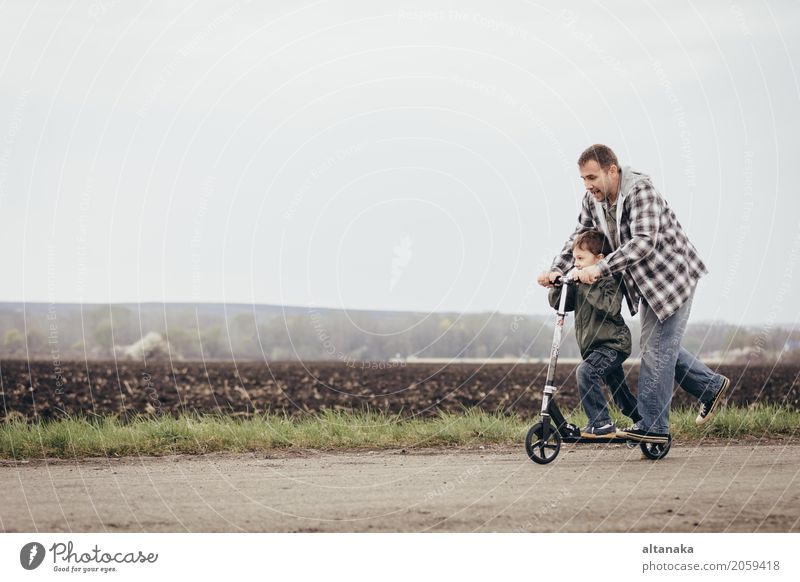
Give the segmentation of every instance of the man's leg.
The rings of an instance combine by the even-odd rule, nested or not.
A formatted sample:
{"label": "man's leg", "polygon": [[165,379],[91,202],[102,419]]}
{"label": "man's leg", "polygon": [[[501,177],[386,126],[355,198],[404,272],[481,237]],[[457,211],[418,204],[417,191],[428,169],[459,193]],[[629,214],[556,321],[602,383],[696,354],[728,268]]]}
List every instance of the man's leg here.
{"label": "man's leg", "polygon": [[669,433],[669,413],[680,346],[691,309],[692,295],[675,313],[661,323],[646,301],[642,300],[640,312],[641,326],[641,361],[638,388],[638,410],[642,418],[641,426],[644,430],[655,433]]}
{"label": "man's leg", "polygon": [[711,420],[716,412],[727,397],[731,386],[731,380],[721,374],[715,373],[688,351],[681,348],[676,366],[676,379],[683,389],[700,400],[701,404],[699,413],[695,420],[696,424],[700,426]]}
{"label": "man's leg", "polygon": [[713,398],[721,386],[724,380],[723,376],[715,373],[686,349],[681,347],[678,356],[675,369],[675,380],[684,390],[702,402],[708,402]]}
{"label": "man's leg", "polygon": [[675,379],[682,388],[701,402],[700,412],[695,420],[697,425],[702,425],[712,418],[726,398],[731,386],[731,380],[721,374],[715,373],[686,349],[680,347],[675,369]]}

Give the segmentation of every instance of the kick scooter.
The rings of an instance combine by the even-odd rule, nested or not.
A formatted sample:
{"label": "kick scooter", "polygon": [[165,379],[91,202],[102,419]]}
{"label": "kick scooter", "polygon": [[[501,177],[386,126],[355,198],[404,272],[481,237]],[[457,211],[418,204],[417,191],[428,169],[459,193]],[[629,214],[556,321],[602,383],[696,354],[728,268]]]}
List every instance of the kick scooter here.
{"label": "kick scooter", "polygon": [[[525,439],[525,448],[530,459],[537,464],[546,464],[552,462],[559,454],[562,442],[569,443],[626,443],[630,448],[634,448],[637,442],[615,435],[592,438],[583,438],[579,426],[567,422],[557,405],[555,399],[556,388],[553,384],[566,314],[565,310],[569,285],[577,284],[572,271],[563,277],[559,277],[553,282],[557,286],[561,286],[557,316],[547,375],[542,399],[541,420],[530,428]],[[668,455],[672,440],[671,435],[667,443],[639,443],[644,456],[655,461]]]}

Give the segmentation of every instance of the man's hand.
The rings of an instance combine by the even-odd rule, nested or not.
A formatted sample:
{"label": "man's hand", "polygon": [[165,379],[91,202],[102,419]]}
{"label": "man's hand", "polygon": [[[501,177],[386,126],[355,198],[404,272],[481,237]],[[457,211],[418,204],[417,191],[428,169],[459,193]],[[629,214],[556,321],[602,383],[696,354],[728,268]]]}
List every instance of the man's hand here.
{"label": "man's hand", "polygon": [[541,286],[550,288],[554,286],[554,282],[556,278],[562,275],[560,272],[554,271],[544,272],[538,276],[537,281]]}
{"label": "man's hand", "polygon": [[573,276],[582,283],[587,284],[593,284],[601,275],[600,269],[597,265],[593,265],[582,269],[576,270]]}

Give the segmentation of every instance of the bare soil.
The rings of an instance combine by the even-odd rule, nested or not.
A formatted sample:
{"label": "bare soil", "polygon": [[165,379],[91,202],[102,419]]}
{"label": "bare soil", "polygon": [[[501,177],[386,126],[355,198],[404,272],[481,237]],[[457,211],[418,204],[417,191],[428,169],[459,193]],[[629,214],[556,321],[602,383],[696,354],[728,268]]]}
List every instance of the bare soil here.
{"label": "bare soil", "polygon": [[[539,414],[547,364],[437,364],[302,362],[265,363],[251,362],[142,362],[123,361],[59,362],[14,360],[1,362],[0,374],[0,418],[47,419],[86,415],[119,415],[194,412],[244,416],[270,411],[299,416],[325,409],[348,410],[369,408],[411,416],[434,417],[441,411],[458,412],[471,407],[515,413],[526,419]],[[728,402],[733,405],[774,404],[800,409],[800,379],[796,366],[746,366],[726,365],[718,368],[735,383]],[[579,405],[574,363],[559,364],[556,376],[560,404],[567,409]],[[697,401],[677,387],[672,406],[697,405]],[[628,383],[635,392],[639,366],[626,367]]]}

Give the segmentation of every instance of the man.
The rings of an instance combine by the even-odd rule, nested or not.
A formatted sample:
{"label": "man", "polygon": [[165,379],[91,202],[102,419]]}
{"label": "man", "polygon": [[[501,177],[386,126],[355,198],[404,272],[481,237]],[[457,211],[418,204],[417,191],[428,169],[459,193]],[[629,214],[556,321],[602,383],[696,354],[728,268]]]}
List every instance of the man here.
{"label": "man", "polygon": [[641,420],[621,433],[632,440],[655,443],[667,443],[669,436],[669,412],[675,380],[702,403],[696,422],[700,426],[712,418],[730,387],[730,379],[713,372],[680,345],[686,328],[696,284],[707,270],[670,207],[655,188],[647,175],[620,165],[614,152],[607,146],[597,144],[585,149],[577,162],[586,190],[576,229],[552,264],[551,270],[538,276],[538,283],[549,288],[556,277],[565,273],[572,267],[572,242],[578,234],[593,228],[602,230],[614,250],[601,261],[590,267],[575,271],[581,283],[592,284],[599,278],[618,273],[622,275],[625,297],[631,314],[641,313],[641,362],[638,386],[638,407]]}

